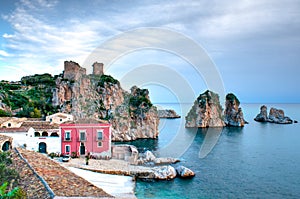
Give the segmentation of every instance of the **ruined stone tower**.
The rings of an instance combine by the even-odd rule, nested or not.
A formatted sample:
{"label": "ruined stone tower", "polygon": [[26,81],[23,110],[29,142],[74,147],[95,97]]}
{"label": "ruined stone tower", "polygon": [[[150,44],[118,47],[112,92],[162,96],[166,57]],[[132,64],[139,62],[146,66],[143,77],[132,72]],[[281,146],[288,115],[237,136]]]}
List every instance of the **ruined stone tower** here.
{"label": "ruined stone tower", "polygon": [[71,61],[65,61],[64,64],[64,74],[63,78],[70,80],[77,80],[83,76],[84,75],[86,75],[86,70],[87,69],[80,67],[78,63]]}
{"label": "ruined stone tower", "polygon": [[103,69],[103,65],[104,67],[103,63],[100,63],[96,62],[92,65],[93,67],[93,75],[103,75],[104,74]]}

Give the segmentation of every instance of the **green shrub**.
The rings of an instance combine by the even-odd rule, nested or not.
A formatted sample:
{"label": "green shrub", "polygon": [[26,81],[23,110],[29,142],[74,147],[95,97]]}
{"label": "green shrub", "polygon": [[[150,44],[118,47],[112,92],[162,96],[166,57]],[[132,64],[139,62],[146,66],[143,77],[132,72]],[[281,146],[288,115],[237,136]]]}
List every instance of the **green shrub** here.
{"label": "green shrub", "polygon": [[113,78],[112,76],[108,75],[101,75],[100,79],[98,83],[98,86],[103,87],[104,87],[104,83],[119,84],[119,81]]}

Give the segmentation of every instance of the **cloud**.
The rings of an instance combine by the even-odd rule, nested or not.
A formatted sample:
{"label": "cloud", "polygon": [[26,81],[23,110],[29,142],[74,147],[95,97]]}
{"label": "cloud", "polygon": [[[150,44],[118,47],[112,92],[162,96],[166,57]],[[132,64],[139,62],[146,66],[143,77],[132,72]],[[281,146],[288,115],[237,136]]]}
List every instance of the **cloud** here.
{"label": "cloud", "polygon": [[0,50],[0,56],[6,57],[10,56],[8,53],[3,50]]}
{"label": "cloud", "polygon": [[15,35],[5,33],[1,36],[3,36],[3,38],[7,39],[15,37],[13,36]]}

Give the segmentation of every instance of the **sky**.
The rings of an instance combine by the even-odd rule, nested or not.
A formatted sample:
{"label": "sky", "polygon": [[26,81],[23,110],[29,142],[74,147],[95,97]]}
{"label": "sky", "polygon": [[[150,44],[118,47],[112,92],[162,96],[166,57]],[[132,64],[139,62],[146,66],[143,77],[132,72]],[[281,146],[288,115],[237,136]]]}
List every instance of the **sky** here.
{"label": "sky", "polygon": [[91,73],[90,59],[95,49],[102,49],[95,54],[97,62],[103,62],[105,66],[105,72],[121,80],[121,84],[128,90],[133,84],[150,89],[151,96],[155,102],[194,101],[193,95],[197,96],[215,83],[226,93],[234,92],[243,103],[300,103],[300,34],[300,0],[243,0],[239,1],[229,0],[218,0],[207,1],[201,0],[171,1],[149,0],[145,1],[131,0],[121,1],[107,0],[92,0],[88,1],[74,0],[0,0],[0,80],[19,80],[22,76],[45,73],[60,74],[63,70],[65,60],[72,60],[87,68]]}

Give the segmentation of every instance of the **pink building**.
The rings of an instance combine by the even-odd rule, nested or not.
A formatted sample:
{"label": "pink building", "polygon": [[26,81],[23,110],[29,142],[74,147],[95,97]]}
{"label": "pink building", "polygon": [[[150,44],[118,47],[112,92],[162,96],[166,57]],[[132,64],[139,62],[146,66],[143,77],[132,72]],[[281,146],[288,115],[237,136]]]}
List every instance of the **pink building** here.
{"label": "pink building", "polygon": [[60,130],[62,142],[61,148],[62,154],[67,154],[71,155],[75,153],[78,155],[86,155],[89,153],[95,156],[104,158],[105,157],[111,157],[111,124],[60,124]]}

